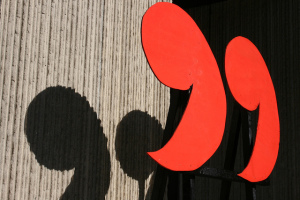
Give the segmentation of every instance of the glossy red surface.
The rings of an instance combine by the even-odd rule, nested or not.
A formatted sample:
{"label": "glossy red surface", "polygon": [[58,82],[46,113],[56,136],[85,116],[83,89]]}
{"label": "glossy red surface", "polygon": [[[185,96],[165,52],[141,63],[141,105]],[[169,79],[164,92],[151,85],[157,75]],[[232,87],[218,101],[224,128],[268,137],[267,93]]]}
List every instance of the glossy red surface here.
{"label": "glossy red surface", "polygon": [[193,86],[188,104],[181,120],[173,136],[167,144],[161,149],[155,152],[149,152],[149,155],[161,165],[171,170],[178,171],[189,171],[197,169],[207,161],[214,153],[219,146],[223,136],[226,116],[226,98],[218,66],[211,50],[204,36],[192,18],[184,11],[179,7],[170,3],[158,3],[150,7],[144,16],[142,23],[142,42],[145,53],[152,70],[158,79],[164,84],[174,89],[186,90]]}
{"label": "glossy red surface", "polygon": [[265,62],[259,51],[251,41],[243,37],[240,36],[233,39],[227,46],[225,58],[225,71],[229,86],[232,93],[237,102],[249,111],[254,111],[259,105],[259,114],[256,137],[253,152],[247,167],[238,175],[252,182],[256,182],[264,180],[269,176],[273,169],[278,155],[280,135],[279,120],[276,97],[274,87]]}

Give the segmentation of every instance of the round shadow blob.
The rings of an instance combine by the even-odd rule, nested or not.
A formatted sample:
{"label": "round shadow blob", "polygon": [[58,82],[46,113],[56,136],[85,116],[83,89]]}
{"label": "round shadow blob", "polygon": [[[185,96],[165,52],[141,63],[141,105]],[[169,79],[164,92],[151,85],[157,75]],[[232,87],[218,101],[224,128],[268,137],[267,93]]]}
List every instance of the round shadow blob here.
{"label": "round shadow blob", "polygon": [[120,162],[121,167],[127,175],[131,177],[139,182],[139,198],[140,200],[144,199],[144,182],[148,177],[155,169],[156,164],[147,154],[147,152],[159,150],[161,146],[161,142],[163,131],[162,127],[158,120],[146,113],[136,110],[135,110],[125,115],[119,124],[118,123],[115,144],[117,160]]}
{"label": "round shadow blob", "polygon": [[71,182],[60,199],[105,199],[105,194],[107,193],[110,181],[110,156],[107,147],[107,139],[103,133],[103,129],[100,125],[100,121],[86,99],[71,89],[59,86],[55,87],[49,87],[37,95],[30,104],[27,110],[25,122],[25,131],[31,150],[35,155],[38,162],[49,169],[61,170],[69,170],[75,168],[74,175]]}

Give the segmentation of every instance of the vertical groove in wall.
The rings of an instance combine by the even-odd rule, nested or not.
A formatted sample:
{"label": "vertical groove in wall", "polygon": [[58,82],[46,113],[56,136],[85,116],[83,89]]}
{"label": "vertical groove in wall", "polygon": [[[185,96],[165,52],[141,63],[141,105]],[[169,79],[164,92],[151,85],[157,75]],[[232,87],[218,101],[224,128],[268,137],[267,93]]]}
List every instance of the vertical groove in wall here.
{"label": "vertical groove in wall", "polygon": [[[148,198],[151,191],[148,192],[149,182],[152,177],[148,177],[138,180],[138,173],[145,173],[147,166],[145,166],[153,163],[146,163],[142,164],[144,160],[137,160],[133,157],[129,158],[125,161],[118,158],[118,147],[115,146],[118,135],[117,127],[127,119],[128,113],[132,113],[137,110],[154,118],[164,125],[169,101],[169,90],[158,82],[148,65],[142,48],[140,30],[142,17],[148,7],[155,3],[155,1],[140,1],[133,0],[129,1],[105,1],[105,12],[104,19],[102,63],[101,81],[100,117],[102,121],[104,133],[108,138],[108,145],[110,152],[110,156],[112,161],[110,187],[107,195],[107,199],[138,199],[140,192],[144,192],[144,198],[148,193]],[[123,168],[127,164],[133,167],[137,165],[145,167],[133,174],[130,170]],[[145,185],[145,191],[139,191],[139,183]],[[141,133],[144,132],[146,127],[140,127]],[[139,154],[144,154],[147,156],[145,152],[136,152],[139,158]],[[150,141],[146,141],[153,146],[155,144]],[[139,142],[144,145],[144,140]],[[130,121],[133,125],[136,121]],[[133,137],[131,134],[127,137]]]}
{"label": "vertical groove in wall", "polygon": [[[7,199],[9,194],[8,195],[9,189],[9,177],[11,150],[12,152],[11,139],[12,135],[9,122],[11,121],[12,113],[14,111],[10,111],[10,100],[11,88],[13,85],[11,78],[12,70],[12,56],[11,56],[13,52],[14,38],[8,36],[14,35],[15,29],[15,17],[17,8],[15,0],[10,6],[8,15],[9,15],[8,19],[9,21],[7,31],[7,36],[8,34],[7,41],[6,50],[9,54],[4,57],[5,60],[4,65],[11,67],[4,69],[4,82],[3,87],[8,89],[2,91],[3,93],[1,103],[1,115],[6,117],[1,117],[1,131],[3,134],[4,130],[7,134],[4,137],[3,144],[0,145],[5,149],[1,149],[1,152],[5,152],[2,166],[3,166],[2,170],[3,176],[2,183],[6,186],[2,190],[2,198]],[[3,131],[2,129],[3,126]]]}

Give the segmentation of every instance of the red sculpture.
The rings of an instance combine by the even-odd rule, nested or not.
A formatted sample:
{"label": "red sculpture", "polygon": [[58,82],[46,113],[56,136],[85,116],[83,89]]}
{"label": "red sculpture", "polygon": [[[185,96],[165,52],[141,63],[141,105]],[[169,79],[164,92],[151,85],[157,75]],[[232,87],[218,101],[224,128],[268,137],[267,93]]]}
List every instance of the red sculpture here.
{"label": "red sculpture", "polygon": [[[158,79],[165,85],[175,89],[186,90],[192,86],[192,90],[188,104],[180,122],[173,136],[163,148],[155,152],[148,153],[151,157],[164,167],[174,171],[191,171],[200,167],[212,156],[219,146],[223,136],[226,116],[226,99],[221,77],[215,58],[204,36],[191,17],[179,7],[170,3],[156,3],[144,15],[142,23],[142,42],[145,53],[152,70]],[[279,146],[279,121],[275,91],[266,65],[261,55],[255,46],[248,39],[241,37],[236,37],[228,44],[225,59],[226,75],[230,89],[234,97],[242,106],[250,111],[255,110],[259,105],[259,117],[256,138],[253,152],[248,165],[239,175],[243,178],[252,182],[262,181],[268,177],[273,169],[277,158]]]}

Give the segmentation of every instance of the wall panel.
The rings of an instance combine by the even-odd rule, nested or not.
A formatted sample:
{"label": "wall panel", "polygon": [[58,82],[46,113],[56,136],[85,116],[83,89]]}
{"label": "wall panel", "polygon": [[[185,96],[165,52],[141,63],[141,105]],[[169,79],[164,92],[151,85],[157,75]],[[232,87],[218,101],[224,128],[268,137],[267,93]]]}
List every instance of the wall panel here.
{"label": "wall panel", "polygon": [[[144,13],[155,1],[139,1],[135,0],[125,1],[76,1],[66,0],[62,1],[22,0],[13,1],[2,0],[0,16],[0,180],[0,199],[105,199],[143,199],[150,194],[149,186],[155,165],[144,153],[158,148],[166,118],[169,102],[169,89],[162,85],[157,81],[148,65],[142,49],[140,31],[142,17]],[[131,151],[127,155],[121,152]]]}

